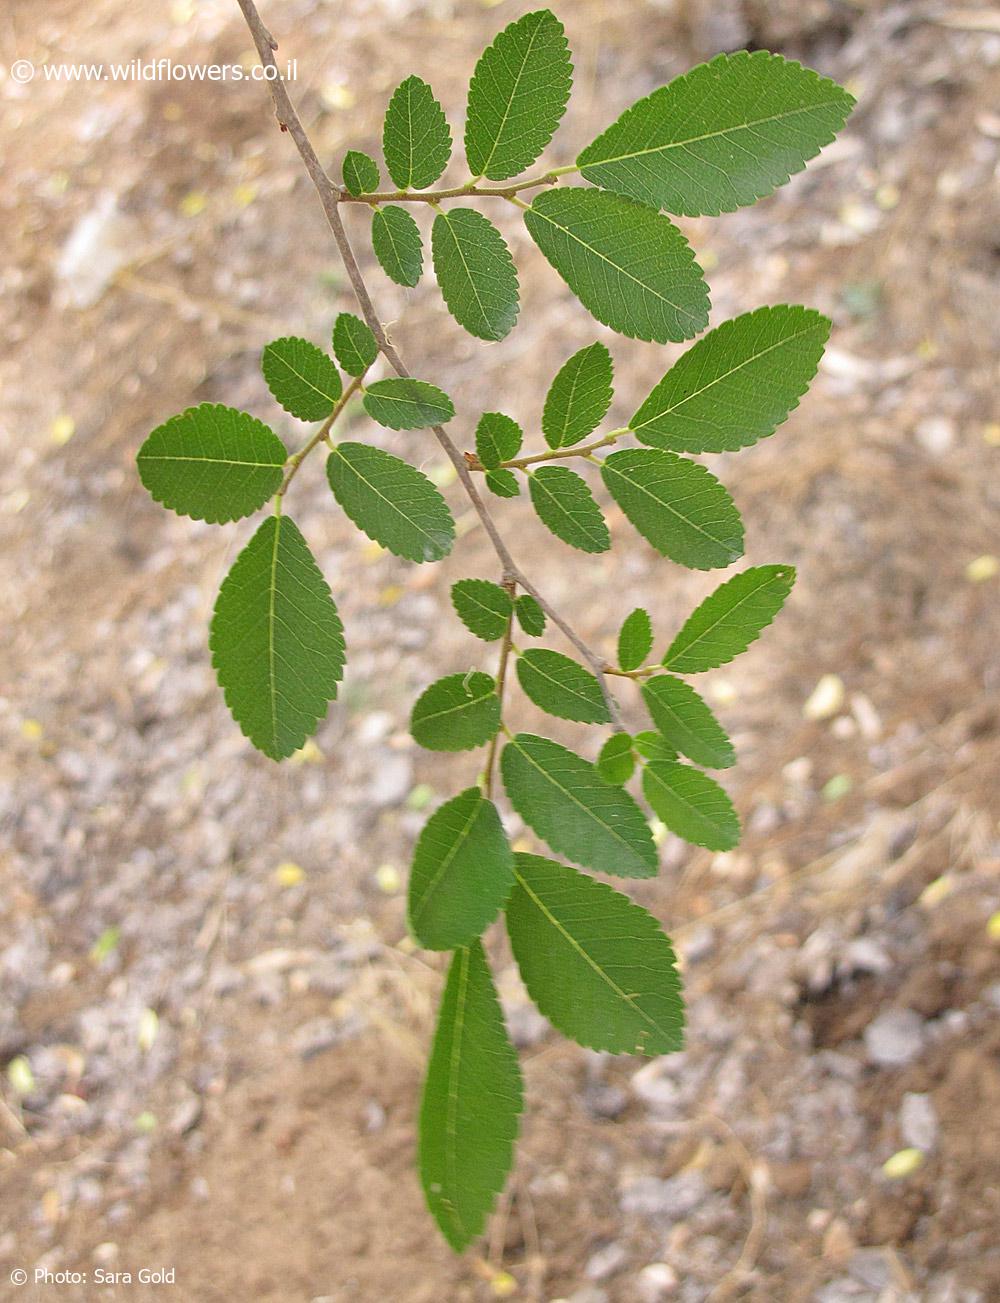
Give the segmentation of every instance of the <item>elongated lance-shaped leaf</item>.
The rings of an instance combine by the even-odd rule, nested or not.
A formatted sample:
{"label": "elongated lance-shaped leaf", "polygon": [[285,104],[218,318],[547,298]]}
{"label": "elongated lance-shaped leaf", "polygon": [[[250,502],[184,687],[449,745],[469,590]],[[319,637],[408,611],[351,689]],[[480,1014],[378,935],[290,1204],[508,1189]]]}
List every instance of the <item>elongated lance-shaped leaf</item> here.
{"label": "elongated lance-shaped leaf", "polygon": [[285,337],[268,344],[263,351],[261,364],[264,377],[272,394],[286,411],[303,421],[320,421],[330,414],[343,389],[339,373],[329,356],[309,341],[296,337]]}
{"label": "elongated lance-shaped leaf", "polygon": [[274,759],[282,759],[297,750],[311,736],[337,691],[346,660],[343,630],[331,593],[299,529],[289,517],[273,516],[265,520],[235,562],[220,589],[211,624],[210,642],[213,663],[228,706],[243,732],[258,749]]}
{"label": "elongated lance-shaped leaf", "polygon": [[383,151],[388,171],[394,183],[401,189],[424,189],[433,184],[442,174],[450,157],[452,144],[450,130],[443,111],[429,85],[417,76],[410,76],[397,87],[388,105],[383,126]]}
{"label": "elongated lance-shaped leaf", "polygon": [[635,758],[632,747],[632,738],[626,733],[614,733],[603,744],[596,763],[598,771],[604,780],[616,786],[624,785],[632,776],[635,766]]}
{"label": "elongated lance-shaped leaf", "polygon": [[655,207],[686,216],[715,215],[754,202],[784,183],[837,135],[855,100],[836,83],[766,50],[719,55],[638,101],[581,153],[577,161],[586,180]]}
{"label": "elongated lance-shaped leaf", "polygon": [[523,217],[531,237],[566,283],[597,320],[628,337],[661,343],[687,340],[702,331],[708,323],[709,292],[687,241],[669,219],[640,204],[606,191],[581,188],[557,188],[539,194]]}
{"label": "elongated lance-shaped leaf", "polygon": [[376,191],[378,188],[380,177],[378,166],[373,158],[364,152],[351,150],[346,153],[343,164],[343,177],[346,188],[355,197]]}
{"label": "elongated lance-shaped leaf", "polygon": [[610,715],[599,684],[595,676],[571,658],[553,650],[533,648],[524,652],[517,660],[517,674],[522,688],[527,696],[540,708],[557,717],[581,722],[604,723],[610,722]]}
{"label": "elongated lance-shaped leaf", "polygon": [[593,432],[604,418],[613,397],[613,363],[608,349],[598,341],[572,355],[560,369],[549,388],[544,404],[541,424],[544,437],[550,448],[556,449],[574,445]]}
{"label": "elongated lance-shaped leaf", "polygon": [[748,647],[772,621],[784,603],[794,583],[795,569],[787,565],[770,565],[751,568],[734,576],[719,587],[695,609],[672,642],[663,660],[664,666],[677,673],[692,673],[707,670],[729,662]]}
{"label": "elongated lance-shaped leaf", "polygon": [[427,477],[407,463],[380,449],[361,443],[345,442],[335,446],[327,460],[327,475],[333,494],[350,519],[371,538],[398,556],[417,562],[437,561],[449,553],[454,541],[455,527],[452,515],[442,496]]}
{"label": "elongated lance-shaped leaf", "polygon": [[418,840],[411,871],[408,899],[408,923],[413,936],[425,948],[439,950],[470,944],[493,922],[507,898],[513,884],[513,856],[495,806],[474,786],[442,805],[429,819]]}
{"label": "elongated lance-shaped leaf", "polygon": [[693,345],[663,377],[628,423],[642,443],[678,452],[720,452],[742,448],[772,434],[798,404],[816,372],[831,325],[820,313],[803,307],[780,305],[758,309],[722,324]]}
{"label": "elongated lance-shaped leaf", "polygon": [[526,593],[519,596],[515,601],[515,615],[520,626],[527,635],[533,637],[540,637],[544,632],[546,625],[546,617],[543,609],[535,597],[530,594]]}
{"label": "elongated lance-shaped leaf", "polygon": [[352,313],[342,312],[337,317],[333,328],[332,343],[338,361],[345,372],[354,377],[361,377],[378,357],[378,343],[373,333],[365,322]]}
{"label": "elongated lance-shaped leaf", "polygon": [[437,387],[426,382],[410,378],[393,377],[370,384],[364,391],[363,404],[368,415],[381,425],[394,430],[407,430],[427,427],[448,422],[454,415],[454,406],[451,399]]}
{"label": "elongated lance-shaped leaf", "polygon": [[417,743],[426,749],[438,751],[460,751],[473,749],[484,744],[496,735],[500,728],[501,710],[494,679],[488,674],[476,671],[468,674],[454,674],[443,677],[430,685],[414,704],[411,715],[411,732]]}
{"label": "elongated lance-shaped leaf", "polygon": [[447,307],[459,324],[475,337],[495,342],[505,337],[515,325],[519,308],[519,291],[517,271],[505,241],[494,225],[482,214],[474,210],[458,208],[436,214],[432,229],[432,254],[435,273]]}
{"label": "elongated lance-shaped leaf", "polygon": [[246,517],[260,508],[280,487],[288,454],[282,441],[269,427],[248,414],[226,406],[208,403],[187,410],[154,429],[136,454],[140,480],[156,501],[182,515],[215,524]]}
{"label": "elongated lance-shaped leaf", "polygon": [[512,948],[528,993],[546,1018],[561,1032],[584,1046],[614,1053],[665,1054],[682,1049],[684,1023],[683,1000],[673,947],[653,916],[613,888],[567,866],[536,856],[519,853],[515,858],[516,883],[505,914]]}
{"label": "elongated lance-shaped leaf", "polygon": [[727,768],[735,763],[736,756],[731,742],[707,704],[689,683],[670,675],[657,675],[645,681],[642,687],[642,694],[655,726],[674,749],[699,764],[711,768]]}
{"label": "elongated lance-shaped leaf", "polygon": [[648,612],[642,608],[635,608],[624,620],[619,633],[617,649],[619,666],[623,671],[631,671],[640,667],[652,649],[653,641],[652,623]]}
{"label": "elongated lance-shaped leaf", "polygon": [[728,566],[743,553],[743,528],[741,518],[726,489],[704,466],[660,449],[627,449],[604,458],[601,475],[612,496],[635,527],[658,552],[689,568],[706,570]]}
{"label": "elongated lance-shaped leaf", "polygon": [[566,109],[572,82],[572,66],[563,26],[549,10],[542,10],[524,15],[501,32],[478,60],[469,89],[465,135],[466,155],[472,174],[499,181],[513,177],[533,163],[550,141]]}
{"label": "elongated lance-shaped leaf", "polygon": [[476,430],[476,451],[480,462],[485,469],[493,470],[500,466],[501,462],[515,458],[523,443],[523,432],[517,422],[507,415],[497,412],[487,412],[481,417]]}
{"label": "elongated lance-shaped leaf", "polygon": [[715,851],[728,851],[738,844],[740,833],[739,819],[726,792],[714,779],[689,765],[674,761],[655,760],[647,763],[643,771],[643,792],[650,805],[668,829],[687,842]]}
{"label": "elongated lance-shaped leaf", "polygon": [[407,288],[414,288],[419,281],[423,271],[423,246],[419,228],[412,215],[399,205],[389,204],[378,208],[373,212],[371,234],[373,250],[386,275],[396,283]]}
{"label": "elongated lance-shaped leaf", "polygon": [[502,754],[501,767],[506,791],[515,810],[553,850],[580,864],[609,874],[628,877],[649,877],[657,873],[657,855],[649,826],[639,806],[626,792],[603,781],[595,766],[553,741],[530,734],[518,734],[509,741]]}
{"label": "elongated lance-shaped leaf", "polygon": [[481,942],[457,950],[449,970],[423,1093],[420,1115],[419,1166],[421,1181],[430,1211],[452,1248],[459,1252],[478,1236],[510,1170],[523,1100],[521,1076],[516,1053],[509,1038]]}
{"label": "elongated lance-shaped leaf", "polygon": [[513,599],[508,590],[498,584],[480,579],[470,578],[457,581],[451,587],[451,599],[458,616],[473,635],[485,641],[496,641],[503,637],[513,612]]}
{"label": "elongated lance-shaped leaf", "polygon": [[529,490],[532,502],[539,517],[549,530],[567,544],[587,553],[600,553],[608,550],[611,545],[610,535],[602,513],[587,484],[579,475],[565,467],[541,467],[529,475]]}

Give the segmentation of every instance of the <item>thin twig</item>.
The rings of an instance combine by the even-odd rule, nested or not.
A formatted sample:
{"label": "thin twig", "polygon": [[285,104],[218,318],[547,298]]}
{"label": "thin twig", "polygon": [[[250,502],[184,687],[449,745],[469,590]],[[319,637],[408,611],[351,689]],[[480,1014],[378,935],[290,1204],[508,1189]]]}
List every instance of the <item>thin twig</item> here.
{"label": "thin twig", "polygon": [[[533,464],[576,457],[586,457],[596,450],[614,443],[631,432],[627,427],[621,427],[589,443],[571,447],[551,449],[547,451],[501,462],[498,468],[524,469]],[[466,454],[466,461],[470,469],[476,471],[483,471],[487,470],[474,454]]]}
{"label": "thin twig", "polygon": [[353,379],[336,403],[333,410],[320,427],[310,438],[300,451],[290,458],[284,479],[277,493],[277,497],[283,497],[303,461],[318,444],[326,440],[333,425],[351,398],[361,385],[364,378],[360,376]]}
{"label": "thin twig", "polygon": [[[267,71],[267,81],[280,127],[291,136],[319,197],[364,319],[375,336],[381,352],[398,376],[410,379],[410,373],[388,337],[376,312],[344,225],[339,207],[341,191],[328,176],[291,101],[274,56],[276,43],[263,22],[253,0],[238,0],[263,66]],[[621,730],[623,726],[619,710],[605,678],[603,660],[586,644],[515,563],[477,488],[463,456],[443,427],[435,425],[432,430],[449,459],[501,562],[504,581],[512,581],[535,598],[549,619],[558,627],[595,673],[615,728]]]}
{"label": "thin twig", "polygon": [[340,190],[340,202],[376,205],[383,203],[420,202],[435,204],[442,199],[472,197],[509,199],[519,192],[542,186],[556,184],[561,176],[578,170],[575,164],[566,167],[549,169],[545,173],[508,186],[491,187],[478,185],[475,179],[458,186],[423,192],[403,190],[365,193],[357,196],[344,189]]}

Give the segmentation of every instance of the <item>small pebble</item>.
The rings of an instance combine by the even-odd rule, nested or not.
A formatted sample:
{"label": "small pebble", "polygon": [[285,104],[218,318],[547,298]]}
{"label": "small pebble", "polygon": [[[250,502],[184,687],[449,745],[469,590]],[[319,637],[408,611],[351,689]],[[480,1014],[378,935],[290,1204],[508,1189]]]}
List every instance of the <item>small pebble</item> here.
{"label": "small pebble", "polygon": [[624,1246],[617,1242],[611,1242],[594,1252],[588,1260],[585,1269],[585,1274],[590,1281],[601,1282],[609,1279],[619,1271],[625,1264],[628,1256]]}
{"label": "small pebble", "polygon": [[643,1303],[661,1303],[675,1294],[678,1288],[679,1282],[677,1274],[669,1264],[662,1262],[648,1264],[636,1278],[637,1297]]}
{"label": "small pebble", "polygon": [[879,1066],[892,1067],[906,1066],[919,1056],[924,1046],[925,1034],[923,1021],[915,1011],[907,1009],[890,1009],[879,1015],[864,1030],[864,1042],[869,1060]]}
{"label": "small pebble", "polygon": [[899,1115],[901,1135],[906,1145],[930,1153],[935,1149],[939,1130],[937,1115],[932,1099],[928,1094],[911,1092],[907,1092],[903,1097]]}

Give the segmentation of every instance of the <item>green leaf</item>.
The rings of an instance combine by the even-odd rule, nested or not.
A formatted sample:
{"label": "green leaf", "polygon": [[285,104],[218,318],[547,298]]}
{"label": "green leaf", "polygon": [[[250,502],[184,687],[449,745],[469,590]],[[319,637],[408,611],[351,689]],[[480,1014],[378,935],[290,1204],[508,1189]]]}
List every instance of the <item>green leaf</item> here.
{"label": "green leaf", "polygon": [[603,744],[597,760],[597,770],[606,782],[619,786],[624,785],[632,775],[635,767],[635,758],[632,748],[632,738],[627,733],[613,733]]}
{"label": "green leaf", "polygon": [[546,622],[546,616],[541,606],[535,597],[526,593],[518,597],[515,602],[515,615],[522,629],[528,636],[539,637],[544,633]]}
{"label": "green leaf", "polygon": [[364,389],[363,405],[366,411],[377,423],[393,430],[407,430],[427,427],[448,422],[454,417],[455,410],[451,399],[437,387],[426,382],[410,378],[397,377],[378,381]]}
{"label": "green leaf", "polygon": [[515,810],[552,849],[583,866],[619,876],[648,877],[657,874],[657,856],[650,829],[640,808],[627,793],[601,779],[596,767],[552,740],[529,734],[518,734],[505,746],[500,763],[506,791]]}
{"label": "green leaf", "polygon": [[654,730],[643,730],[636,734],[633,740],[635,749],[639,755],[648,760],[661,760],[672,761],[677,759],[677,753],[660,733]]}
{"label": "green leaf", "polygon": [[481,579],[470,578],[457,581],[451,587],[451,599],[458,616],[473,635],[485,641],[495,641],[503,637],[513,611],[513,600],[509,592],[501,585]]}
{"label": "green leaf", "polygon": [[513,459],[520,449],[523,441],[523,433],[519,424],[510,417],[498,412],[487,412],[481,417],[476,430],[476,451],[480,462],[486,470],[493,470],[500,466],[501,462]]}
{"label": "green leaf", "polygon": [[210,643],[213,663],[229,709],[253,745],[275,760],[291,755],[313,734],[342,678],[345,660],[343,629],[329,588],[297,526],[287,517],[272,516],[263,522],[222,583],[211,622]]}
{"label": "green leaf", "polygon": [[410,76],[400,84],[390,99],[383,124],[383,152],[387,168],[394,183],[401,189],[426,189],[441,176],[450,158],[452,145],[450,130],[444,113],[429,85],[417,76]]}
{"label": "green leaf", "polygon": [[642,608],[636,608],[626,618],[621,627],[618,638],[618,663],[622,670],[629,671],[639,668],[651,651],[653,643],[653,632],[651,619],[647,611]]}
{"label": "green leaf", "polygon": [[428,1207],[452,1248],[459,1252],[478,1236],[510,1170],[523,1100],[521,1076],[516,1053],[508,1037],[500,1005],[480,941],[457,951],[449,970],[422,1098],[419,1129],[419,1171]]}
{"label": "green leaf", "polygon": [[690,348],[658,383],[630,421],[630,427],[643,443],[678,452],[717,452],[740,449],[772,434],[797,405],[815,374],[831,326],[827,318],[805,307],[783,305],[762,308],[721,324]]}
{"label": "green leaf", "polygon": [[442,805],[430,818],[418,839],[411,872],[408,897],[408,923],[413,936],[423,947],[438,951],[472,943],[497,916],[513,886],[513,856],[495,806],[474,786]]}
{"label": "green leaf", "polygon": [[661,343],[687,340],[702,331],[708,323],[709,292],[687,241],[669,219],[627,199],[605,191],[582,188],[557,188],[540,193],[523,216],[531,237],[570,288],[597,320],[628,337]]}
{"label": "green leaf", "polygon": [[656,727],[672,748],[699,764],[709,768],[727,768],[734,764],[736,758],[732,744],[707,704],[689,684],[671,675],[658,675],[647,680],[642,687],[642,695]]}
{"label": "green leaf", "polygon": [[572,66],[563,26],[549,10],[542,10],[524,15],[501,32],[478,60],[469,89],[465,135],[465,150],[471,173],[498,181],[516,176],[536,160],[553,136],[566,108],[572,83]]}
{"label": "green leaf", "polygon": [[344,183],[349,193],[355,197],[374,192],[378,189],[380,177],[378,166],[372,157],[362,151],[349,150],[345,155],[343,163],[343,175]]}
{"label": "green leaf", "polygon": [[433,751],[461,751],[473,749],[486,743],[499,732],[501,712],[494,679],[490,675],[477,671],[466,674],[459,673],[443,677],[432,684],[423,692],[414,705],[411,716],[411,733],[420,746]]}
{"label": "green leaf", "polygon": [[436,214],[432,229],[432,254],[435,273],[447,307],[459,324],[475,337],[489,341],[497,341],[505,337],[515,325],[519,308],[519,289],[517,272],[506,243],[500,233],[486,217],[475,210],[458,208]]}
{"label": "green leaf", "polygon": [[423,247],[419,228],[412,215],[400,206],[389,204],[377,208],[372,215],[371,239],[375,255],[387,276],[399,285],[409,288],[415,287],[419,281],[423,271]]}
{"label": "green leaf", "polygon": [[155,429],[144,442],[136,457],[140,480],[156,501],[180,514],[215,524],[246,517],[260,508],[281,486],[288,453],[280,439],[269,427],[248,414],[226,406],[206,403],[186,410]]}
{"label": "green leaf", "polygon": [[586,483],[579,475],[565,467],[542,467],[529,475],[529,490],[532,502],[539,517],[549,530],[564,542],[587,553],[598,553],[609,550],[611,544],[610,535],[600,509]]}
{"label": "green leaf", "polygon": [[685,1014],[673,947],[654,917],[620,892],[567,866],[536,856],[519,853],[515,858],[516,883],[507,908],[507,924],[512,948],[528,993],[545,1017],[561,1032],[584,1046],[609,1052],[661,1055],[682,1049]]}
{"label": "green leaf", "polygon": [[577,161],[586,180],[655,207],[686,216],[715,215],[753,202],[782,185],[838,134],[855,100],[837,84],[804,67],[767,51],[719,55],[638,101],[581,153]]}
{"label": "green leaf", "polygon": [[676,761],[654,760],[646,765],[643,772],[643,792],[650,805],[668,829],[687,842],[715,851],[727,851],[736,846],[740,836],[739,819],[726,792],[709,776],[690,766]]}
{"label": "green leaf", "polygon": [[517,497],[520,492],[520,486],[516,474],[511,470],[504,468],[488,471],[484,477],[486,486],[494,495],[503,498],[510,498]]}
{"label": "green leaf", "polygon": [[663,660],[665,667],[678,673],[692,673],[707,670],[728,662],[747,648],[773,620],[791,591],[795,577],[795,569],[785,564],[749,568],[727,580],[696,608],[672,642]]}
{"label": "green leaf", "polygon": [[743,525],[737,510],[724,486],[703,466],[669,452],[650,449],[631,449],[611,454],[602,462],[602,476],[609,492],[638,531],[658,552],[689,568],[706,570],[728,566],[743,553]]}
{"label": "green leaf", "polygon": [[593,432],[604,418],[613,397],[613,363],[608,349],[602,343],[597,342],[573,354],[560,369],[548,390],[542,413],[542,431],[549,447],[555,449],[574,445]]}
{"label": "green leaf", "polygon": [[342,312],[337,317],[334,325],[332,343],[338,361],[345,372],[354,377],[361,377],[377,358],[379,349],[376,338],[366,323],[352,313]]}
{"label": "green leaf", "polygon": [[454,541],[455,526],[450,510],[441,495],[428,478],[407,463],[380,449],[362,443],[344,442],[335,446],[327,460],[327,474],[333,494],[350,519],[371,538],[398,556],[417,562],[437,561],[449,553]]}
{"label": "green leaf", "polygon": [[524,693],[541,709],[556,717],[583,722],[602,723],[611,722],[608,709],[596,677],[572,659],[556,651],[545,649],[528,649],[517,660],[517,675]]}
{"label": "green leaf", "polygon": [[268,344],[262,354],[262,372],[272,395],[286,411],[302,421],[317,421],[329,416],[342,393],[342,382],[338,371],[328,355],[309,341],[296,337],[285,337]]}

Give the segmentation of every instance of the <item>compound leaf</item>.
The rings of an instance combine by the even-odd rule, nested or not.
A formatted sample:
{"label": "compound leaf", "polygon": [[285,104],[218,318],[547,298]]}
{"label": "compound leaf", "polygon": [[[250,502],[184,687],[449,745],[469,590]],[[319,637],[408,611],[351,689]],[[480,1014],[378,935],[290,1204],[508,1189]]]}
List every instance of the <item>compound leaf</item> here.
{"label": "compound leaf", "polygon": [[770,565],[751,568],[734,576],[719,587],[695,609],[672,642],[663,660],[665,667],[678,673],[692,673],[707,670],[728,662],[747,648],[773,620],[791,591],[795,577],[795,568],[785,565]]}
{"label": "compound leaf", "polygon": [[549,10],[542,10],[524,15],[501,32],[479,58],[469,89],[465,135],[466,155],[472,174],[498,181],[514,177],[536,160],[553,136],[566,108],[572,83],[572,66],[563,26]]}
{"label": "compound leaf", "polygon": [[452,145],[451,134],[444,112],[429,85],[417,76],[410,76],[397,87],[389,102],[383,124],[383,152],[387,168],[394,183],[402,190],[428,188],[441,176],[450,158]]}
{"label": "compound leaf", "polygon": [[541,857],[519,853],[515,858],[516,883],[505,914],[512,948],[528,993],[546,1018],[563,1034],[588,1047],[609,1052],[660,1055],[679,1050],[683,1043],[684,1016],[681,986],[672,945],[652,915],[618,891],[572,868]]}
{"label": "compound leaf", "polygon": [[661,379],[628,423],[642,443],[678,452],[718,452],[740,449],[772,434],[798,404],[816,372],[830,328],[830,321],[819,313],[800,306],[781,305],[759,309],[723,323],[692,346]]}
{"label": "compound leaf", "polygon": [[626,618],[621,627],[618,638],[618,662],[622,670],[629,671],[639,668],[651,651],[653,643],[653,632],[651,619],[647,611],[642,608],[636,608]]}
{"label": "compound leaf", "polygon": [[736,758],[732,744],[707,704],[689,684],[671,675],[656,675],[642,684],[642,695],[654,723],[671,748],[708,768],[727,768],[734,764]]}
{"label": "compound leaf", "polygon": [[409,288],[415,287],[419,281],[423,271],[423,247],[419,227],[410,213],[397,204],[382,205],[373,212],[371,234],[374,253],[387,276],[399,285]]}
{"label": "compound leaf", "polygon": [[343,165],[343,177],[345,185],[350,194],[356,197],[374,192],[378,189],[380,176],[377,164],[372,157],[362,151],[350,150],[345,154]]}
{"label": "compound leaf", "polygon": [[611,545],[610,534],[600,509],[585,481],[579,475],[565,467],[542,467],[529,475],[529,490],[532,502],[539,517],[549,530],[564,542],[587,553],[600,553],[608,550]]}
{"label": "compound leaf", "polygon": [[473,635],[485,641],[495,641],[503,637],[513,612],[513,600],[509,592],[499,584],[476,578],[461,579],[451,586],[451,599],[458,616]]}
{"label": "compound leaf", "polygon": [[454,417],[455,410],[451,399],[437,387],[426,382],[411,378],[396,377],[377,381],[364,390],[363,405],[369,416],[379,424],[394,430],[417,429],[445,423]]}
{"label": "compound leaf", "polygon": [[634,526],[658,552],[687,567],[701,570],[726,567],[743,554],[743,528],[741,518],[726,489],[709,471],[697,463],[660,449],[629,449],[609,455],[602,463],[602,476],[609,491]]}
{"label": "compound leaf", "polygon": [[540,637],[544,632],[546,624],[546,616],[541,606],[535,597],[525,592],[515,600],[515,614],[519,624],[525,633],[533,637]]}
{"label": "compound leaf", "polygon": [[625,784],[634,773],[635,759],[632,747],[632,738],[627,733],[613,733],[603,744],[596,763],[598,771],[605,781],[618,786]]}
{"label": "compound leaf", "polygon": [[417,562],[438,561],[450,552],[454,539],[454,520],[444,499],[427,477],[407,463],[383,450],[362,443],[344,442],[335,446],[327,460],[327,474],[333,494],[350,519],[371,538],[398,556]]}
{"label": "compound leaf", "polygon": [[487,487],[496,497],[509,498],[517,497],[520,493],[520,486],[517,477],[513,471],[507,468],[501,468],[486,472],[484,479]]}
{"label": "compound leaf", "polygon": [[519,291],[517,271],[505,241],[494,225],[482,214],[474,210],[458,208],[436,214],[432,229],[432,253],[434,269],[446,305],[459,324],[475,337],[489,341],[497,341],[505,337],[515,325],[519,308]]}
{"label": "compound leaf", "polygon": [[514,809],[552,849],[581,865],[623,877],[651,877],[657,872],[657,855],[649,826],[639,806],[626,792],[603,781],[595,766],[553,741],[530,734],[517,734],[503,750],[501,766],[505,787]]}
{"label": "compound leaf", "polygon": [[509,1038],[482,944],[478,941],[457,950],[451,964],[441,1006],[421,1104],[419,1131],[419,1173],[429,1209],[452,1248],[459,1252],[481,1233],[489,1211],[509,1172],[523,1103],[522,1082],[516,1053]]}
{"label": "compound leaf", "polygon": [[650,805],[668,829],[687,842],[715,851],[727,851],[736,846],[740,836],[739,819],[726,792],[712,778],[691,766],[675,761],[655,760],[648,763],[643,770],[643,792]]}
{"label": "compound leaf", "polygon": [[836,83],[766,50],[719,55],[638,101],[581,153],[577,161],[586,180],[655,207],[686,216],[715,215],[753,202],[782,185],[837,135],[855,100]]}
{"label": "compound leaf", "polygon": [[554,650],[533,648],[524,652],[517,660],[517,675],[524,693],[544,711],[557,717],[581,722],[602,723],[611,722],[608,709],[596,677],[572,659]]}
{"label": "compound leaf", "polygon": [[613,363],[608,349],[599,341],[573,354],[560,369],[549,388],[544,404],[541,424],[544,437],[550,448],[556,449],[575,445],[597,428],[609,408],[613,395]]}
{"label": "compound leaf", "polygon": [[246,517],[260,508],[280,487],[288,454],[281,440],[269,427],[248,414],[226,406],[206,403],[173,417],[150,433],[136,456],[140,480],[156,501],[180,514],[215,524]]}
{"label": "compound leaf", "polygon": [[443,677],[429,686],[414,704],[411,715],[411,733],[418,744],[428,750],[443,751],[462,751],[476,748],[489,741],[499,730],[501,712],[494,679],[490,675],[476,671],[466,674],[457,673]]}
{"label": "compound leaf", "polygon": [[303,421],[318,421],[328,416],[342,393],[342,381],[334,364],[325,352],[309,341],[296,337],[285,337],[268,344],[262,354],[262,372],[272,395],[287,412]]}
{"label": "compound leaf", "polygon": [[212,658],[228,707],[244,733],[257,748],[274,759],[282,759],[300,748],[316,727],[336,693],[346,663],[343,629],[329,589],[298,527],[287,517],[272,516],[263,522],[222,583],[211,622],[210,643]]}
{"label": "compound leaf", "polygon": [[556,188],[539,194],[523,215],[528,231],[549,262],[597,320],[628,337],[661,343],[687,340],[702,331],[708,323],[709,292],[686,239],[668,218],[628,199],[606,191],[583,188]]}
{"label": "compound leaf", "polygon": [[412,865],[408,897],[408,920],[411,933],[422,946],[435,950],[450,949],[473,942],[497,916],[513,886],[513,856],[495,806],[474,786],[442,805],[429,819],[418,840]]}
{"label": "compound leaf", "polygon": [[345,372],[354,377],[361,377],[377,358],[379,349],[376,338],[366,323],[352,313],[342,311],[336,319],[333,330],[332,343],[338,361]]}
{"label": "compound leaf", "polygon": [[523,441],[523,433],[519,424],[507,415],[497,412],[487,412],[481,417],[476,430],[476,451],[480,462],[486,470],[493,470],[500,466],[501,462],[513,459],[520,449]]}

